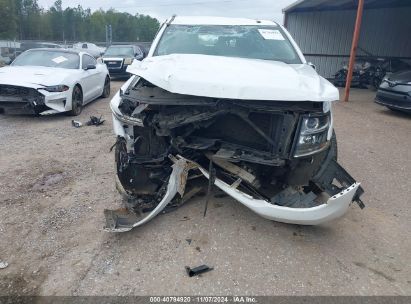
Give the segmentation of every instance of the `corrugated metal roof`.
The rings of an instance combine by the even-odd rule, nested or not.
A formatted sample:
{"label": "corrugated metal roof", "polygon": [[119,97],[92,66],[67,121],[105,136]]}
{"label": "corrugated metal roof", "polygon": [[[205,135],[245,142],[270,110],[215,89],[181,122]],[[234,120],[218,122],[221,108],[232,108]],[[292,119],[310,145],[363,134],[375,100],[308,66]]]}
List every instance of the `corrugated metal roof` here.
{"label": "corrugated metal roof", "polygon": [[[355,22],[356,10],[345,10],[341,11],[333,10],[326,11],[291,12],[287,14],[287,28],[300,47],[307,60],[313,62],[322,76],[331,77],[349,58]],[[358,48],[357,57],[364,56],[383,58],[391,57],[400,58],[411,58],[411,42],[409,38],[411,31],[411,6],[380,9],[369,9],[364,11]]]}
{"label": "corrugated metal roof", "polygon": [[[283,9],[283,13],[298,12],[316,11],[337,10],[345,10],[356,9],[359,1],[351,0],[300,0]],[[364,7],[365,9],[380,8],[386,8],[411,6],[411,0],[365,0]]]}

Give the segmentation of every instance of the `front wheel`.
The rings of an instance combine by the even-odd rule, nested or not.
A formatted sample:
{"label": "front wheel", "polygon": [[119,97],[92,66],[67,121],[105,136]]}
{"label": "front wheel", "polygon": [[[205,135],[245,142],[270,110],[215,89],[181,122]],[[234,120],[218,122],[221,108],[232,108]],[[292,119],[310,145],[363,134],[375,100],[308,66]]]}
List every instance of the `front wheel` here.
{"label": "front wheel", "polygon": [[110,78],[107,76],[105,80],[104,85],[103,92],[101,96],[103,98],[108,98],[110,96],[111,90]]}
{"label": "front wheel", "polygon": [[72,110],[68,112],[68,115],[73,116],[77,116],[81,114],[83,106],[83,96],[82,91],[79,86],[75,86],[73,90],[72,97]]}

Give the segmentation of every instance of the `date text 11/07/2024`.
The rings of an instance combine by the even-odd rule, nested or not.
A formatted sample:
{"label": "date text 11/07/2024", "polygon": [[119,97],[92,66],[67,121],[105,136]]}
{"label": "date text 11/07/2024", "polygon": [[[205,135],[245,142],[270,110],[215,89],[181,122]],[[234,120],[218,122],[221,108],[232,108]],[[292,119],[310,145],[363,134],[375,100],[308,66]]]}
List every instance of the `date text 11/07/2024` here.
{"label": "date text 11/07/2024", "polygon": [[228,297],[224,296],[198,296],[194,297],[186,296],[168,296],[162,297],[150,297],[150,303],[257,303],[256,297],[242,296],[232,296]]}

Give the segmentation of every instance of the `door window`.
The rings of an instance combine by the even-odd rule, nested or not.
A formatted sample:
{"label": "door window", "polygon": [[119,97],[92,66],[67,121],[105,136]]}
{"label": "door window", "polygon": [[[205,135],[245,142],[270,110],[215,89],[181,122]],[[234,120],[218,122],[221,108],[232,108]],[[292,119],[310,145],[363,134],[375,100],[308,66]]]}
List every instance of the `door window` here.
{"label": "door window", "polygon": [[88,65],[95,65],[96,67],[97,63],[97,60],[94,58],[88,55],[84,54],[83,56],[82,63],[82,69],[86,69]]}

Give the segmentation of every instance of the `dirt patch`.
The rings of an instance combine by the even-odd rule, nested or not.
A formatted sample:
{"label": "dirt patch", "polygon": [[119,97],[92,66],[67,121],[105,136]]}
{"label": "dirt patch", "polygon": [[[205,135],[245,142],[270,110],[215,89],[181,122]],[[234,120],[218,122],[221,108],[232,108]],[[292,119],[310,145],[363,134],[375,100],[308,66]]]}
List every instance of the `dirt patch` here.
{"label": "dirt patch", "polygon": [[0,276],[0,296],[34,296],[39,295],[39,291],[42,283],[46,278],[45,274],[35,271],[30,274],[11,274]]}
{"label": "dirt patch", "polygon": [[58,208],[54,210],[50,210],[49,214],[41,220],[40,225],[42,233],[46,233],[52,230],[60,230],[73,224],[86,215],[87,213],[92,211],[90,207],[86,206],[74,206],[67,208]]}
{"label": "dirt patch", "polygon": [[59,172],[49,172],[45,174],[32,186],[32,190],[39,192],[43,192],[48,191],[53,188],[59,184],[63,183],[67,178],[68,174],[62,171],[57,171]]}

